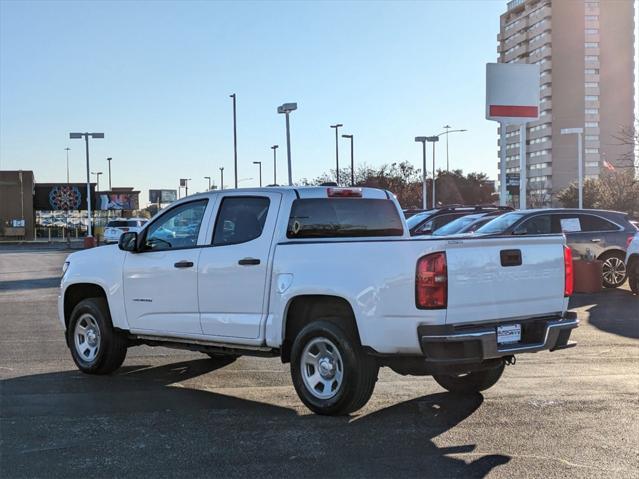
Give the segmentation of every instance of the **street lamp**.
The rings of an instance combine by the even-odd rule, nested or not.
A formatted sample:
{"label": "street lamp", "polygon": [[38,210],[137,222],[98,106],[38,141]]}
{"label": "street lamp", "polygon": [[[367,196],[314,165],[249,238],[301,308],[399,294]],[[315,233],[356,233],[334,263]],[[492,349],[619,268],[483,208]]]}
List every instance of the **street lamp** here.
{"label": "street lamp", "polygon": [[210,176],[206,176],[203,178],[208,180],[208,190],[206,191],[210,191],[211,189],[211,178]]}
{"label": "street lamp", "polygon": [[220,186],[220,190],[223,190],[224,188],[224,180],[223,182],[224,174],[224,167],[220,167],[221,181]]}
{"label": "street lamp", "polygon": [[260,161],[254,161],[253,164],[255,164],[259,166],[259,186],[262,187],[262,162]]}
{"label": "street lamp", "polygon": [[108,169],[109,185],[109,191],[113,190],[112,189],[111,176],[111,164],[112,158],[110,157],[107,158],[108,165]]}
{"label": "street lamp", "polygon": [[565,128],[560,130],[561,135],[577,134],[578,148],[578,201],[578,205],[579,209],[583,209],[583,171],[582,148],[582,140],[583,128]]}
{"label": "street lamp", "polygon": [[333,125],[330,125],[330,129],[331,128],[335,129],[335,133],[336,161],[336,184],[339,185],[339,149],[338,132],[339,128],[343,126],[343,124],[337,124]]}
{"label": "street lamp", "polygon": [[288,171],[288,182],[289,186],[292,186],[292,171],[291,154],[290,135],[290,131],[289,114],[297,109],[297,103],[285,103],[278,107],[277,110],[278,114],[285,114],[286,120],[286,129],[287,149]]}
{"label": "street lamp", "polygon": [[446,125],[442,127],[447,131],[441,133],[436,136],[446,135],[446,158],[447,160],[446,171],[449,172],[449,152],[448,135],[451,133],[461,132],[465,132],[468,130],[464,129],[451,130],[452,126]]}
{"label": "street lamp", "polygon": [[100,171],[98,172],[91,172],[91,174],[96,176],[96,192],[98,192],[100,191],[99,184],[99,176],[103,174],[104,173]]}
{"label": "street lamp", "polygon": [[88,224],[87,237],[92,238],[91,209],[90,175],[89,156],[89,137],[96,139],[104,139],[104,133],[90,133],[86,132],[84,133],[70,133],[70,139],[85,139],[86,155],[86,169],[87,191],[87,202],[88,220]]}
{"label": "street lamp", "polygon": [[435,143],[439,141],[439,135],[435,136],[426,137],[426,141],[433,143],[433,147],[432,168],[433,173],[432,190],[432,207],[435,208],[436,204],[436,197],[435,164]]}
{"label": "street lamp", "polygon": [[70,148],[68,147],[65,148],[66,152],[66,167],[67,181],[67,185],[68,187],[70,182],[69,177],[69,154]]}
{"label": "street lamp", "polygon": [[422,144],[423,156],[422,154],[423,159],[422,178],[422,207],[425,211],[427,208],[427,191],[426,176],[427,178],[426,169],[426,143],[429,137],[419,136],[421,137],[415,137],[415,142],[421,142]]}
{"label": "street lamp", "polygon": [[354,186],[355,181],[354,178],[354,153],[353,140],[353,136],[352,134],[348,135],[345,134],[341,136],[344,138],[349,139],[350,139],[351,160],[351,186]]}
{"label": "street lamp", "polygon": [[238,179],[237,156],[237,138],[236,117],[236,93],[229,95],[232,99],[233,111],[233,126],[234,148],[234,179],[235,183],[234,184],[236,190],[238,187]]}
{"label": "street lamp", "polygon": [[276,185],[277,185],[277,181],[276,177],[277,167],[276,168],[277,160],[277,156],[276,152],[279,145],[275,145],[271,146],[271,148],[273,151],[273,157],[274,173],[274,177],[273,184]]}

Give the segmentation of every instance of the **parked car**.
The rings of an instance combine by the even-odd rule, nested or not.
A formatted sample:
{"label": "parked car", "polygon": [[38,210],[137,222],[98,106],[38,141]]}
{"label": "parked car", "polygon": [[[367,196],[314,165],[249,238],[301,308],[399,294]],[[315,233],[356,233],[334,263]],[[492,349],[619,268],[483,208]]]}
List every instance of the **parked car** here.
{"label": "parked car", "polygon": [[147,222],[147,219],[143,218],[119,218],[121,219],[110,220],[106,225],[104,231],[104,243],[117,243],[122,233],[130,231],[139,232]]}
{"label": "parked car", "polygon": [[432,235],[438,237],[442,236],[459,235],[472,234],[479,228],[493,219],[506,212],[502,210],[486,213],[472,214],[458,218],[443,226],[437,229]]}
{"label": "parked car", "polygon": [[634,293],[639,295],[639,233],[636,233],[635,235],[628,245],[626,257],[626,268],[628,275],[629,286]]}
{"label": "parked car", "polygon": [[430,235],[443,226],[463,216],[485,212],[512,211],[512,207],[498,207],[490,205],[450,205],[445,207],[418,212],[407,218],[406,222],[409,228],[411,236],[426,235]]}
{"label": "parked car", "polygon": [[[513,363],[515,354],[568,348],[571,330],[579,325],[575,314],[566,311],[572,288],[572,260],[564,237],[469,238],[450,244],[448,240],[411,238],[396,200],[390,192],[369,188],[273,187],[212,191],[177,200],[155,217],[141,232],[124,232],[118,246],[89,249],[71,254],[66,260],[57,308],[76,367],[88,374],[107,374],[121,367],[129,347],[141,344],[198,350],[225,364],[242,354],[280,357],[283,362],[290,362],[293,385],[304,404],[318,414],[348,414],[362,407],[372,395],[380,366],[387,366],[402,374],[431,375],[446,390],[468,394],[489,388],[500,379],[506,363]],[[166,241],[164,232],[183,227],[185,222],[195,227]]]}
{"label": "parked car", "polygon": [[538,235],[564,233],[570,246],[576,257],[593,256],[603,262],[603,285],[608,288],[620,287],[626,280],[626,267],[624,261],[629,240],[637,231],[625,213],[603,210],[557,209],[540,209],[510,212],[498,217],[477,230],[477,235]]}

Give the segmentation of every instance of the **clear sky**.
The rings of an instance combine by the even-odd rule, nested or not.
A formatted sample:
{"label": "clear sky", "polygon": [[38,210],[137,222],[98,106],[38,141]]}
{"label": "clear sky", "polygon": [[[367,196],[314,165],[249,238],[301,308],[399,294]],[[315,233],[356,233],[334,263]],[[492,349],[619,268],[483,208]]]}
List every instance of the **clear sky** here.
{"label": "clear sky", "polygon": [[[67,139],[70,131],[104,131],[105,139],[91,142],[92,171],[105,171],[100,182],[106,182],[107,156],[113,157],[113,186],[133,186],[144,191],[140,202],[146,205],[148,188],[176,188],[180,177],[192,178],[191,191],[205,190],[207,174],[219,185],[219,166],[225,167],[225,184],[231,184],[233,162],[231,93],[237,93],[239,176],[245,186],[257,184],[257,168],[252,161],[264,161],[264,182],[272,182],[272,144],[278,144],[278,182],[286,182],[285,129],[283,116],[276,113],[276,107],[283,102],[298,102],[298,110],[291,115],[293,179],[313,178],[334,167],[334,133],[329,124],[344,123],[343,133],[355,134],[355,162],[374,166],[406,160],[421,165],[421,149],[414,136],[439,134],[443,125],[469,129],[467,133],[450,135],[450,166],[496,176],[497,150],[496,124],[484,119],[485,62],[495,62],[499,16],[505,8],[506,1],[338,2],[242,2],[170,1],[36,2],[0,1],[0,168],[34,170],[37,182],[65,181],[65,147],[70,147],[71,179],[85,181],[83,141]],[[445,141],[437,149],[438,167],[445,165]],[[341,162],[349,161],[346,139],[341,141]]]}

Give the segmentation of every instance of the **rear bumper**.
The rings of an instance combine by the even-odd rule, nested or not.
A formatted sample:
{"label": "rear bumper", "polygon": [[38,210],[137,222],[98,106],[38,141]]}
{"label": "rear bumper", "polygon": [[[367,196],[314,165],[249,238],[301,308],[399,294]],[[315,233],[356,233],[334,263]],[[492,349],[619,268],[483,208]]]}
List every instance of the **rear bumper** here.
{"label": "rear bumper", "polygon": [[[418,332],[421,348],[427,362],[433,364],[472,364],[484,361],[522,353],[529,353],[547,350],[553,351],[570,347],[577,343],[569,343],[570,334],[579,324],[576,313],[568,312],[561,316],[547,317],[477,325],[419,326]],[[497,344],[497,325],[520,323],[522,327],[522,340],[516,343]]]}

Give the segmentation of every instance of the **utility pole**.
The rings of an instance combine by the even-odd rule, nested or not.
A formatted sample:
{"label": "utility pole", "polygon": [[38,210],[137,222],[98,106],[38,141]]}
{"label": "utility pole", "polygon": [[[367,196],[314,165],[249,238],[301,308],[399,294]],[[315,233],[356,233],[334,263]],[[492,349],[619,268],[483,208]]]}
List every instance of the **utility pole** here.
{"label": "utility pole", "polygon": [[276,172],[277,174],[277,156],[276,152],[279,145],[274,145],[270,147],[273,151],[273,159],[274,171],[273,184],[277,186]]}
{"label": "utility pole", "polygon": [[229,95],[232,99],[233,111],[233,127],[234,149],[234,186],[236,190],[238,187],[238,177],[237,154],[237,139],[236,116],[236,93]]}
{"label": "utility pole", "polygon": [[224,167],[220,167],[221,181],[220,186],[220,190],[223,190],[224,188],[224,179],[223,181],[224,175]]}
{"label": "utility pole", "polygon": [[69,166],[69,154],[70,148],[68,147],[65,148],[66,152],[66,171],[67,181],[67,185],[68,187],[70,183]]}
{"label": "utility pole", "polygon": [[335,133],[336,163],[336,183],[339,187],[339,149],[338,132],[339,128],[343,126],[342,124],[337,124],[333,125],[329,125],[331,126],[329,127],[335,129]]}
{"label": "utility pole", "polygon": [[112,158],[110,157],[107,158],[108,165],[108,169],[109,185],[109,191],[113,190],[112,189],[111,176],[111,164]]}
{"label": "utility pole", "polygon": [[262,187],[262,162],[260,161],[254,161],[253,164],[255,164],[259,166],[259,186]]}
{"label": "utility pole", "polygon": [[349,135],[342,135],[343,138],[350,139],[351,164],[351,186],[354,186],[355,182],[354,177],[354,156],[353,135],[351,134]]}
{"label": "utility pole", "polygon": [[286,120],[286,129],[287,149],[288,171],[288,182],[289,186],[293,186],[292,173],[291,144],[290,139],[290,129],[289,114],[297,109],[297,103],[286,103],[278,107],[277,112],[280,114],[285,114]]}

